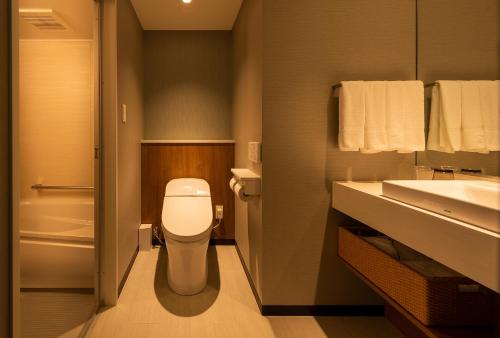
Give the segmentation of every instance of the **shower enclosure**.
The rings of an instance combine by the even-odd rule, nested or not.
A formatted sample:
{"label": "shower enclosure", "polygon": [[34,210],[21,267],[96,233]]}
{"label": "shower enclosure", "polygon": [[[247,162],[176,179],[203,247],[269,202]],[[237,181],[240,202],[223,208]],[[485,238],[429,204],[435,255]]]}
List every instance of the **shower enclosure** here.
{"label": "shower enclosure", "polygon": [[93,153],[94,77],[92,57],[93,40],[56,40],[24,39],[19,42],[20,60],[20,152],[21,174],[20,230],[21,288],[93,288],[94,253],[93,242],[94,234]]}
{"label": "shower enclosure", "polygon": [[18,33],[19,68],[18,165],[19,212],[20,316],[21,335],[27,337],[53,337],[84,330],[97,307],[96,294],[96,255],[95,242],[99,169],[97,153],[99,138],[99,4],[92,0],[58,1],[42,0],[19,0]]}

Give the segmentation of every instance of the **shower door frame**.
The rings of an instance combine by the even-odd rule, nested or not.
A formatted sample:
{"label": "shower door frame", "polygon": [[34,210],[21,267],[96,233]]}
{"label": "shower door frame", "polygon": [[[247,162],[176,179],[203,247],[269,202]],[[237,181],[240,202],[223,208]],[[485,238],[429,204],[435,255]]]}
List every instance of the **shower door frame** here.
{"label": "shower door frame", "polygon": [[[11,0],[9,9],[10,13],[10,49],[9,54],[10,60],[10,127],[11,197],[10,257],[11,262],[10,269],[10,328],[11,336],[15,338],[21,337],[20,304],[20,254],[19,213],[20,191],[19,187],[20,177],[19,170],[20,166],[19,157],[20,152],[19,147],[19,20],[18,16],[19,0]],[[101,212],[103,195],[101,191],[102,173],[102,113],[102,50],[101,37],[102,29],[101,0],[87,0],[94,2],[94,13],[93,17],[94,25],[93,54],[94,88],[94,143],[94,166],[93,170],[94,182],[94,254],[95,258],[94,275],[94,314],[85,324],[80,335],[84,335],[91,326],[95,318],[95,314],[101,305],[101,289],[100,284],[102,272],[100,268],[101,246]]]}

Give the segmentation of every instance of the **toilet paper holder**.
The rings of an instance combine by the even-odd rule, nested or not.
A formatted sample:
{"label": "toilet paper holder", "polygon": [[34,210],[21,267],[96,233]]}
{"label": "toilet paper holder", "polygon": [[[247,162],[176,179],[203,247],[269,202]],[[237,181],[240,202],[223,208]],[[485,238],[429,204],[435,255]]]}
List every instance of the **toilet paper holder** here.
{"label": "toilet paper holder", "polygon": [[260,195],[261,189],[261,176],[248,169],[242,168],[233,168],[231,170],[235,183],[239,183],[242,186],[244,195],[249,196],[256,196]]}

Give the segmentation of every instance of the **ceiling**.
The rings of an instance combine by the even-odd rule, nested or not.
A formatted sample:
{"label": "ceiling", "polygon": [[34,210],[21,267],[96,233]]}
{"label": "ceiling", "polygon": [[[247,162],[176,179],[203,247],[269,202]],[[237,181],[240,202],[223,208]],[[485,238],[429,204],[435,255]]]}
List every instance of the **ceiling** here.
{"label": "ceiling", "polygon": [[180,0],[131,0],[140,22],[145,30],[231,30],[241,7],[242,0],[194,0],[189,4],[185,4]]}
{"label": "ceiling", "polygon": [[70,27],[66,30],[41,30],[20,18],[19,23],[19,34],[21,39],[93,39],[94,19],[95,2],[88,0],[70,0],[19,0],[19,8],[26,9],[52,9],[62,21]]}

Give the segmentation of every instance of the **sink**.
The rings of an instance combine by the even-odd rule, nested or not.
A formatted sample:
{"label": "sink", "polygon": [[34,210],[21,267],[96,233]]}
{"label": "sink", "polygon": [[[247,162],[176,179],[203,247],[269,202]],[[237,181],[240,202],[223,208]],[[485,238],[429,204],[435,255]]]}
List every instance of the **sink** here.
{"label": "sink", "polygon": [[446,216],[463,221],[500,234],[500,183],[488,181],[472,180],[388,180],[382,182],[382,188],[383,196]]}

